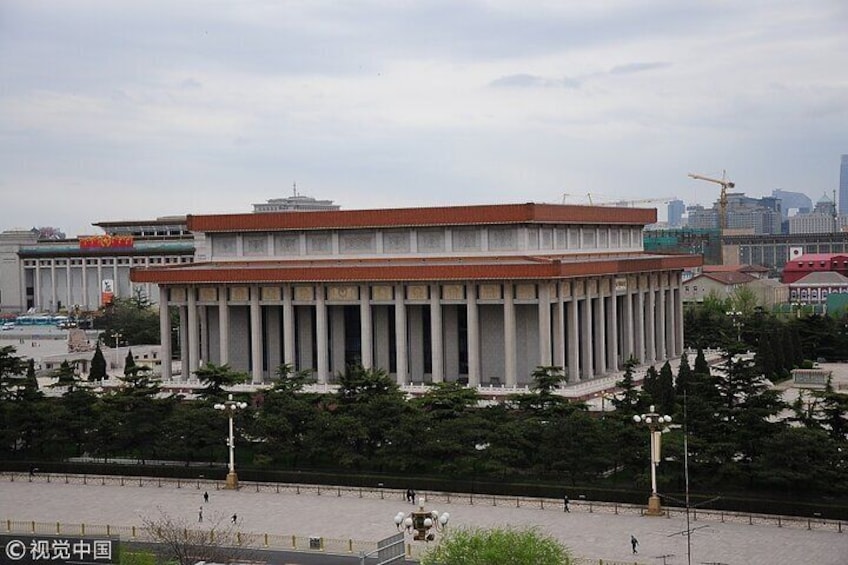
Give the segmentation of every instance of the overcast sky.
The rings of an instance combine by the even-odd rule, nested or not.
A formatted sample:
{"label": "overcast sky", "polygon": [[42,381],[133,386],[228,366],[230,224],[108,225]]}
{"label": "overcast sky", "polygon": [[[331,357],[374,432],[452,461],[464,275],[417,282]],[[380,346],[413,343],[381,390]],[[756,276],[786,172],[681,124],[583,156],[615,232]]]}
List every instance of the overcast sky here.
{"label": "overcast sky", "polygon": [[92,222],[192,213],[251,212],[253,203],[291,195],[294,182],[301,194],[334,200],[345,209],[526,202],[586,203],[589,192],[595,201],[678,197],[690,203],[712,204],[720,187],[687,178],[688,171],[721,177],[723,171],[749,196],[767,195],[775,188],[802,191],[815,200],[838,187],[840,153],[848,153],[848,3],[844,0],[486,0],[377,0],[369,1],[321,0],[1,0],[0,11],[0,230],[48,225],[62,228],[70,235],[99,232]]}

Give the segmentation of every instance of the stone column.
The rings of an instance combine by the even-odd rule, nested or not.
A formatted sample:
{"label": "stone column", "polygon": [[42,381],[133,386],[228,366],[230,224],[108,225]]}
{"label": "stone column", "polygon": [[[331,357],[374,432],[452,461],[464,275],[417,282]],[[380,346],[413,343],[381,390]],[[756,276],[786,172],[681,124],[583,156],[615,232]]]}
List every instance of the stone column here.
{"label": "stone column", "polygon": [[405,301],[405,290],[403,284],[399,284],[395,286],[395,324],[396,354],[396,380],[397,384],[402,385],[408,384],[408,354],[407,331],[407,321]]}
{"label": "stone column", "polygon": [[608,353],[607,366],[609,371],[617,371],[619,368],[619,338],[617,294],[614,280],[611,280],[611,285],[610,308],[608,312],[608,336],[607,349]]}
{"label": "stone column", "polygon": [[645,365],[647,361],[646,348],[645,300],[645,294],[640,288],[635,295],[636,299],[635,310],[636,318],[634,326],[634,338],[636,351],[635,355],[640,365]]}
{"label": "stone column", "polygon": [[219,287],[218,306],[219,316],[219,334],[220,364],[224,365],[229,363],[230,336],[229,327],[229,311],[227,293],[227,287]]}
{"label": "stone column", "polygon": [[367,369],[374,369],[373,347],[372,314],[370,300],[370,290],[367,284],[360,285],[360,322],[361,362],[363,367]]}
{"label": "stone column", "polygon": [[188,361],[189,373],[194,374],[199,367],[199,329],[196,294],[197,290],[194,286],[190,286],[186,288],[187,295],[188,339],[189,344]]}
{"label": "stone column", "polygon": [[516,345],[516,323],[514,297],[514,286],[511,282],[504,285],[503,295],[504,305],[504,373],[505,385],[508,387],[516,387],[518,378],[517,372]]}
{"label": "stone column", "polygon": [[296,346],[295,338],[296,334],[296,329],[295,316],[292,295],[293,289],[291,285],[287,285],[282,289],[283,295],[283,358],[284,364],[289,365],[293,371],[297,371]]}
{"label": "stone column", "polygon": [[208,314],[206,305],[202,305],[198,307],[199,329],[200,346],[199,357],[199,365],[209,362],[209,337]]}
{"label": "stone column", "polygon": [[594,346],[592,332],[592,299],[587,290],[586,297],[581,301],[583,314],[582,319],[581,338],[582,354],[582,378],[588,380],[592,378],[594,374],[594,365],[593,352]]}
{"label": "stone column", "polygon": [[557,306],[554,327],[554,365],[555,365],[565,370],[566,366],[565,351],[565,316],[564,287],[561,281],[557,287]]}
{"label": "stone column", "polygon": [[317,357],[317,378],[319,384],[326,384],[329,380],[329,358],[328,329],[326,299],[326,290],[323,284],[318,284],[315,288],[316,331]]}
{"label": "stone column", "polygon": [[172,344],[171,340],[172,336],[169,311],[168,290],[166,286],[159,286],[159,310],[160,332],[160,341],[161,377],[163,381],[167,381],[171,380],[172,376],[171,357],[172,359]]}
{"label": "stone column", "polygon": [[647,299],[646,328],[645,332],[646,342],[646,362],[649,364],[654,364],[657,358],[656,339],[656,290],[653,280],[649,278],[649,286]]}
{"label": "stone column", "polygon": [[478,387],[480,384],[480,347],[479,322],[476,287],[475,283],[469,283],[466,285],[467,291],[467,308],[468,360],[468,382],[469,386]]}
{"label": "stone column", "polygon": [[190,351],[189,338],[189,319],[187,306],[179,306],[180,348],[181,370],[181,375],[184,380],[190,379],[192,375],[189,370],[190,363],[189,358]]}
{"label": "stone column", "polygon": [[657,294],[658,298],[657,311],[658,326],[657,331],[657,357],[659,361],[667,359],[667,354],[666,311],[667,293],[665,288],[660,286]]}
{"label": "stone column", "polygon": [[596,365],[595,374],[600,375],[605,374],[607,369],[606,360],[606,349],[607,345],[606,340],[606,312],[605,303],[606,299],[605,295],[602,291],[602,280],[597,281],[599,291],[595,303],[595,309],[594,318],[597,329],[594,347],[594,354]]}
{"label": "stone column", "polygon": [[250,288],[250,304],[249,308],[250,326],[251,368],[251,379],[253,384],[258,384],[263,382],[263,354],[262,331],[262,321],[260,299],[260,289],[257,285]]}
{"label": "stone column", "polygon": [[440,284],[430,284],[430,320],[431,342],[431,360],[432,382],[444,382],[444,342],[442,320],[442,309],[440,299]]}
{"label": "stone column", "polygon": [[624,343],[622,361],[626,362],[630,357],[634,355],[634,322],[633,309],[634,305],[633,298],[633,293],[628,280],[628,287],[624,299],[623,327]]}
{"label": "stone column", "polygon": [[674,308],[675,306],[675,322],[676,326],[675,330],[676,336],[676,356],[682,356],[685,348],[684,333],[684,320],[682,300],[680,285],[678,280],[678,285],[675,291]]}
{"label": "stone column", "polygon": [[568,381],[570,385],[579,382],[580,378],[579,346],[580,342],[578,330],[578,300],[572,295],[571,300],[567,307],[567,329],[568,351]]}
{"label": "stone column", "polygon": [[550,366],[552,363],[551,350],[551,332],[550,285],[547,283],[539,283],[538,300],[539,334],[539,365],[544,366]]}

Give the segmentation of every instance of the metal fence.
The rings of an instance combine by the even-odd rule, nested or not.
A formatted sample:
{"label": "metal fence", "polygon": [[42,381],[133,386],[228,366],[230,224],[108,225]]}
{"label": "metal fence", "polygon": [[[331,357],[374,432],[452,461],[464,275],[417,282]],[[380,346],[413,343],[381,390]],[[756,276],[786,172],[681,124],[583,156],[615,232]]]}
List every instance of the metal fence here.
{"label": "metal fence", "polygon": [[[67,484],[181,488],[200,490],[224,489],[224,482],[207,479],[191,479],[38,473],[32,475],[25,473],[3,472],[0,476],[0,481],[59,482]],[[291,534],[253,533],[235,533],[246,538],[233,540],[240,547],[249,542],[253,549],[267,549],[324,552],[334,554],[358,554],[376,550],[378,542],[349,539],[337,539]],[[847,525],[842,521],[825,519],[698,509],[689,509],[689,517],[693,522],[700,521],[772,526],[842,533]],[[336,486],[306,484],[251,482],[241,481],[242,490],[250,489],[258,493],[279,493],[314,496],[323,496],[404,501],[406,493],[401,489]],[[138,526],[48,523],[6,520],[0,527],[9,533],[87,535],[117,536],[126,541],[152,541],[147,530]],[[565,512],[564,501],[560,499],[425,491],[418,494],[429,503],[438,503],[499,506],[547,510],[553,512]],[[647,508],[639,505],[593,501],[579,499],[569,501],[568,511],[617,515],[642,515]],[[575,565],[640,565],[636,562],[611,561],[603,559],[580,557],[574,559]],[[427,548],[421,545],[408,543],[406,547],[407,558],[418,559]],[[664,507],[666,519],[685,517],[687,510],[677,507]]]}

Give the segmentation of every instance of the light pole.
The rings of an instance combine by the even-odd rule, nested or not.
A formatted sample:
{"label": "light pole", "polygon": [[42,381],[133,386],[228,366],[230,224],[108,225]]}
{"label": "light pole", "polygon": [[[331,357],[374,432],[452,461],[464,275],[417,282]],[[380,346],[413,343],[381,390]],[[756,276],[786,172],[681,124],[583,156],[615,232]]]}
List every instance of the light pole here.
{"label": "light pole", "polygon": [[238,489],[238,480],[234,465],[234,444],[233,417],[236,410],[247,408],[246,402],[238,402],[233,400],[233,394],[228,394],[228,400],[223,403],[216,403],[213,407],[217,410],[226,411],[228,417],[229,431],[227,444],[229,449],[229,469],[226,481],[226,489]]}
{"label": "light pole", "polygon": [[657,493],[656,474],[656,466],[659,464],[661,455],[661,437],[662,431],[672,420],[671,416],[656,414],[655,407],[651,405],[648,412],[640,415],[634,415],[633,419],[635,423],[646,426],[650,432],[650,452],[651,474],[651,496],[649,497],[647,515],[652,516],[658,516],[663,514],[661,506],[661,501]]}
{"label": "light pole", "polygon": [[741,331],[742,323],[741,319],[742,313],[741,311],[734,310],[732,311],[727,311],[726,315],[731,318],[732,324],[736,328],[737,334],[737,342],[741,344]]}
{"label": "light pole", "polygon": [[437,510],[429,511],[424,509],[425,498],[421,496],[419,510],[407,513],[400,512],[394,517],[394,521],[398,530],[406,530],[407,533],[414,534],[414,540],[421,541],[433,541],[435,538],[435,532],[440,532],[445,529],[450,518],[450,514],[446,512],[440,515]]}
{"label": "light pole", "polygon": [[122,334],[116,331],[112,331],[114,332],[110,335],[115,339],[115,364],[114,364],[116,371],[119,367],[119,346],[120,338],[123,337]]}

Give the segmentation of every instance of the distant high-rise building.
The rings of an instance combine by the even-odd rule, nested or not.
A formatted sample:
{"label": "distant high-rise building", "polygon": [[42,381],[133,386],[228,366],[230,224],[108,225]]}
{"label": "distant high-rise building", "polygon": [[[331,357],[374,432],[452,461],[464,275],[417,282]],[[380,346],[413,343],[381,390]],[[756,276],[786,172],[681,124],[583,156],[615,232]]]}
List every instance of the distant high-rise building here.
{"label": "distant high-rise building", "polygon": [[668,223],[669,227],[678,227],[682,225],[682,220],[685,209],[685,204],[682,200],[676,199],[668,202]]}
{"label": "distant high-rise building", "polygon": [[807,195],[800,192],[789,191],[781,189],[774,189],[772,192],[772,197],[782,200],[782,213],[784,218],[788,217],[790,209],[798,213],[810,213],[813,207],[811,199]]}
{"label": "distant high-rise building", "polygon": [[848,155],[843,154],[841,157],[840,178],[839,187],[839,214],[848,215]]}
{"label": "distant high-rise building", "polygon": [[254,209],[254,213],[282,212],[297,211],[316,211],[337,210],[341,209],[339,205],[334,204],[332,200],[318,200],[312,197],[299,194],[295,185],[293,191],[293,195],[289,197],[283,198],[270,199],[265,203],[253,204]]}

